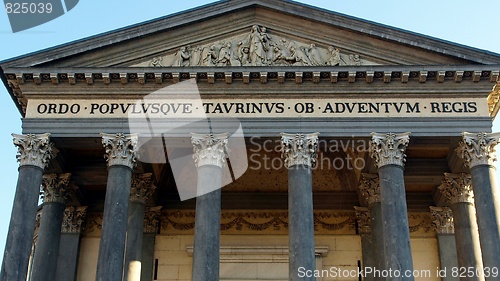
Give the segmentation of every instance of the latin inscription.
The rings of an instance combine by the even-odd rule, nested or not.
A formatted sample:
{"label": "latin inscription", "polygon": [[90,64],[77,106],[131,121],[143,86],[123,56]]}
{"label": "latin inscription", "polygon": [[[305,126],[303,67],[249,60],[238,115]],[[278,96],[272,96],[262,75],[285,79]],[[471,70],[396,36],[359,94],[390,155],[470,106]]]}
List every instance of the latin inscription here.
{"label": "latin inscription", "polygon": [[49,102],[42,100],[32,100],[28,103],[27,118],[141,118],[145,117],[150,118],[175,117],[185,118],[216,117],[256,118],[263,117],[329,117],[333,116],[342,117],[424,117],[447,116],[488,116],[488,109],[486,101],[478,100],[419,100],[415,99],[404,101],[395,100],[359,101],[352,99],[336,100],[312,99],[314,100],[286,99],[281,100],[275,99],[263,100],[251,100],[204,100],[142,101],[114,101],[104,100],[100,101],[80,100]]}

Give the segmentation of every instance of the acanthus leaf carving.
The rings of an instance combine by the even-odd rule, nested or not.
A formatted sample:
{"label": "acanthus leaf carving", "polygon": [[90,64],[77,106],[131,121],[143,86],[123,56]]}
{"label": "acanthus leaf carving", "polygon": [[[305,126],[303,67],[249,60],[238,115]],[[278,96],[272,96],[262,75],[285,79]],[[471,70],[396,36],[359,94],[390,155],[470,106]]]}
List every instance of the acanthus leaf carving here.
{"label": "acanthus leaf carving", "polygon": [[462,133],[463,139],[460,143],[457,149],[458,156],[464,159],[465,163],[468,167],[472,168],[479,165],[489,165],[493,166],[497,159],[496,154],[496,146],[500,140],[500,133],[470,133],[466,132]]}
{"label": "acanthus leaf carving", "polygon": [[18,147],[18,151],[16,157],[21,166],[29,165],[38,167],[42,169],[45,169],[49,162],[51,158],[53,158],[58,151],[53,147],[53,143],[50,140],[50,133],[45,134],[25,134],[27,135],[12,134],[13,138],[14,145]]}
{"label": "acanthus leaf carving", "polygon": [[319,133],[303,134],[293,134],[281,133],[281,149],[282,157],[285,161],[285,167],[289,168],[295,165],[302,165],[312,167],[315,165],[317,157],[318,143],[318,139]]}
{"label": "acanthus leaf carving", "polygon": [[65,209],[63,218],[62,229],[61,231],[64,233],[81,233],[85,220],[87,213],[87,207],[78,207],[70,206]]}
{"label": "acanthus leaf carving", "polygon": [[406,133],[398,134],[390,133],[384,134],[376,133],[372,133],[372,139],[370,143],[369,151],[370,155],[375,161],[375,165],[379,168],[388,165],[395,165],[404,166],[406,159],[406,153],[405,155],[406,148],[409,143],[409,137],[410,133]]}
{"label": "acanthus leaf carving", "polygon": [[430,206],[430,210],[434,226],[438,234],[453,234],[454,232],[454,226],[452,210],[450,208],[446,207],[436,207]]}

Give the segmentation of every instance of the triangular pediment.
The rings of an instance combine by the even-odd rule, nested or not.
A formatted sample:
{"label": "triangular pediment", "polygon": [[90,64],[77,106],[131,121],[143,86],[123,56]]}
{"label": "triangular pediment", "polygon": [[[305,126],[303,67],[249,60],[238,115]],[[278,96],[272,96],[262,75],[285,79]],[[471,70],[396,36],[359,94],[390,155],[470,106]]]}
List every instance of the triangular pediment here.
{"label": "triangular pediment", "polygon": [[379,24],[294,2],[282,0],[231,0],[222,1],[141,24],[125,28],[2,62],[2,68],[23,67],[163,67],[232,66],[347,66],[370,65],[453,65],[496,64],[500,63],[500,55]]}

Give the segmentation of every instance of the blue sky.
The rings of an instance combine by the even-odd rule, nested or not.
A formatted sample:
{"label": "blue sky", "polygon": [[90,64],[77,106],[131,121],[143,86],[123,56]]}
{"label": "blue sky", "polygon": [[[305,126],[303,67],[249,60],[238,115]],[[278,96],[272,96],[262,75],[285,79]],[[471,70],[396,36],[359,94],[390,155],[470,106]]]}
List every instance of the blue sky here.
{"label": "blue sky", "polygon": [[[318,1],[309,0],[300,2],[376,22],[470,46],[500,53],[500,36],[498,32],[498,12],[500,8],[500,0],[485,0],[467,1],[461,0],[449,1],[421,0],[416,2],[395,0],[367,1],[342,1],[338,0]],[[200,0],[182,1],[169,1],[147,0],[142,1],[118,0],[97,1],[93,0],[80,0],[79,4],[68,13],[46,24],[21,32],[12,34],[5,11],[0,11],[0,60],[28,53],[126,26],[213,2]],[[3,256],[4,245],[8,229],[17,176],[16,150],[12,143],[11,133],[21,133],[20,115],[2,84],[0,88],[0,115],[3,124],[0,129],[0,178],[2,183],[0,187],[0,263]],[[500,122],[495,122],[494,131],[500,131]]]}

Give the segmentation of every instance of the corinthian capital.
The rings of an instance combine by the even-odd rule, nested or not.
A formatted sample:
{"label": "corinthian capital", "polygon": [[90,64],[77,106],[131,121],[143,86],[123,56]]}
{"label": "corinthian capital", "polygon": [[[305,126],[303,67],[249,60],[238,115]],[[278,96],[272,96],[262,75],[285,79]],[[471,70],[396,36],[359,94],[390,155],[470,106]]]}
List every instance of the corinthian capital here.
{"label": "corinthian capital", "polygon": [[228,152],[228,139],[229,135],[228,133],[218,134],[207,134],[209,135],[191,133],[192,138],[191,141],[193,145],[193,152],[194,150],[193,158],[195,162],[196,167],[200,167],[208,165],[219,166],[217,167],[223,168],[227,162]]}
{"label": "corinthian capital", "polygon": [[360,182],[359,191],[361,196],[366,202],[369,206],[373,204],[381,202],[380,191],[380,187],[378,175],[374,174],[364,174],[363,172]]}
{"label": "corinthian capital", "polygon": [[371,217],[368,208],[364,207],[360,207],[354,206],[355,209],[357,221],[357,225],[358,233],[361,234],[370,234],[371,232]]}
{"label": "corinthian capital", "polygon": [[454,227],[452,210],[450,208],[444,207],[434,207],[430,206],[430,209],[432,220],[438,234],[453,234],[454,232]]}
{"label": "corinthian capital", "polygon": [[44,203],[61,203],[65,204],[69,202],[71,194],[72,189],[69,185],[71,174],[67,173],[59,175],[55,174],[47,174],[43,176],[41,189],[42,193],[42,198]]}
{"label": "corinthian capital", "polygon": [[281,133],[281,148],[282,156],[285,160],[285,167],[289,168],[296,165],[302,165],[310,167],[313,167],[316,162],[317,157],[318,143],[318,139],[319,133],[303,134],[293,134]]}
{"label": "corinthian capital", "polygon": [[472,180],[470,175],[465,173],[455,174],[445,173],[445,178],[440,186],[438,187],[447,200],[451,205],[458,203],[469,203],[474,204],[474,197],[472,187]]}
{"label": "corinthian capital", "polygon": [[83,223],[85,220],[87,212],[87,207],[76,207],[70,206],[65,209],[63,219],[61,232],[64,233],[81,233]]}
{"label": "corinthian capital", "polygon": [[159,227],[159,223],[161,216],[161,211],[162,207],[160,206],[156,206],[158,207],[153,207],[148,210],[145,214],[144,225],[144,233],[158,233]]}
{"label": "corinthian capital", "polygon": [[372,139],[370,143],[369,151],[370,155],[375,161],[375,165],[379,168],[388,165],[395,165],[404,166],[406,156],[405,154],[406,148],[409,142],[409,137],[410,133],[409,132],[405,133],[399,134],[390,133],[384,134],[376,133],[372,133]]}
{"label": "corinthian capital", "polygon": [[465,132],[462,133],[463,139],[460,143],[457,149],[458,156],[465,160],[465,164],[470,168],[480,165],[493,165],[496,160],[496,146],[500,139],[500,133],[471,133]]}
{"label": "corinthian capital", "polygon": [[151,172],[146,174],[142,174],[134,175],[132,178],[131,184],[130,201],[140,203],[144,205],[151,196],[156,188],[153,184],[152,180],[152,176]]}
{"label": "corinthian capital", "polygon": [[135,167],[137,161],[138,141],[138,134],[133,134],[127,135],[119,133],[120,134],[107,134],[101,133],[102,139],[102,143],[105,148],[105,157],[109,166],[119,165],[126,166],[132,169]]}
{"label": "corinthian capital", "polygon": [[30,165],[45,169],[48,164],[50,160],[55,154],[56,151],[53,147],[53,145],[50,141],[50,133],[44,134],[28,134],[26,135],[12,134],[13,138],[14,145],[18,147],[18,152],[16,156],[17,160],[20,162],[20,166]]}

